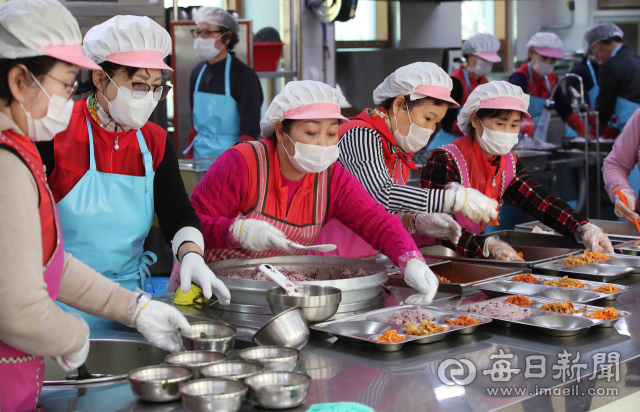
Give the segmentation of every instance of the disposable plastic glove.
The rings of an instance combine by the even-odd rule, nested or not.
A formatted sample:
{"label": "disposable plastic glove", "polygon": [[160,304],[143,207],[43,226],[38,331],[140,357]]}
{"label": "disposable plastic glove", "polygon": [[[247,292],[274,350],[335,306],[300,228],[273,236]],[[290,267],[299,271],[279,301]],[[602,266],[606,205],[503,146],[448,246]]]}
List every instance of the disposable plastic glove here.
{"label": "disposable plastic glove", "polygon": [[599,227],[590,223],[586,223],[576,229],[575,236],[578,241],[582,241],[588,250],[592,252],[607,253],[613,253],[614,251],[610,240]]}
{"label": "disposable plastic glove", "polygon": [[423,304],[430,304],[435,296],[439,285],[439,282],[437,278],[425,263],[417,259],[411,259],[407,265],[404,272],[404,277],[405,281],[410,287],[419,291],[422,296],[419,298]]}
{"label": "disposable plastic glove", "polygon": [[237,219],[234,223],[232,229],[233,237],[243,248],[257,253],[266,251],[272,249],[281,249],[291,254],[291,247],[284,233],[279,230],[272,225],[266,222],[253,219]]}
{"label": "disposable plastic glove", "polygon": [[634,223],[634,219],[640,220],[640,216],[631,208],[634,208],[636,204],[636,198],[635,193],[631,190],[625,189],[621,189],[621,191],[626,198],[629,208],[624,204],[616,192],[614,195],[614,200],[615,206],[614,211],[617,216],[622,218],[631,223]]}
{"label": "disposable plastic glove", "polygon": [[183,343],[178,328],[187,334],[191,333],[191,327],[186,318],[175,308],[166,304],[156,301],[151,300],[150,295],[145,293],[139,298],[136,294],[129,307],[135,307],[133,322],[133,326],[152,344],[162,349],[172,352],[179,352],[183,347]]}
{"label": "disposable plastic glove", "polygon": [[448,240],[454,244],[457,244],[461,236],[461,227],[450,215],[442,213],[421,213],[415,217],[415,228],[418,233],[430,236],[435,238]]}
{"label": "disposable plastic glove", "polygon": [[484,248],[483,252],[485,257],[491,257],[492,259],[506,261],[525,261],[509,244],[505,242],[500,240],[497,236],[491,236],[486,239],[483,244]]}
{"label": "disposable plastic glove", "polygon": [[209,300],[214,293],[221,305],[230,305],[230,292],[221,280],[219,280],[206,264],[202,256],[195,252],[188,252],[183,257],[180,270],[181,284],[182,292],[187,293],[191,288],[191,283],[194,282],[201,287],[205,298]]}
{"label": "disposable plastic glove", "polygon": [[79,351],[65,355],[57,356],[53,358],[58,365],[66,372],[70,372],[77,369],[85,363],[90,349],[90,330],[89,326],[85,320],[78,314],[72,313],[78,320],[82,322],[86,329],[86,341],[83,347]]}
{"label": "disposable plastic glove", "polygon": [[490,198],[473,188],[466,188],[459,184],[453,182],[446,185],[443,213],[461,213],[467,218],[476,223],[488,223],[498,218],[498,204],[496,200]]}

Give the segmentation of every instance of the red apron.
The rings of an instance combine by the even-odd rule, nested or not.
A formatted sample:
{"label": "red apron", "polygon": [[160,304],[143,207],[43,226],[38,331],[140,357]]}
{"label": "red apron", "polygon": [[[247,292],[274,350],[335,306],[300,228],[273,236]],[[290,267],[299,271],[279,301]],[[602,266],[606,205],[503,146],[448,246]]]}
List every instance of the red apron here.
{"label": "red apron", "polygon": [[[16,134],[10,131],[5,131],[0,136],[0,145],[8,146],[15,150],[28,166],[37,184],[40,198],[39,205],[39,211],[42,235],[43,259],[43,275],[50,298],[55,301],[58,295],[64,262],[64,251],[62,239],[59,235],[59,226],[55,204],[47,183],[42,162],[35,145],[24,136]],[[43,381],[44,369],[44,358],[25,353],[0,341],[0,411],[7,412],[31,410],[36,408]]]}

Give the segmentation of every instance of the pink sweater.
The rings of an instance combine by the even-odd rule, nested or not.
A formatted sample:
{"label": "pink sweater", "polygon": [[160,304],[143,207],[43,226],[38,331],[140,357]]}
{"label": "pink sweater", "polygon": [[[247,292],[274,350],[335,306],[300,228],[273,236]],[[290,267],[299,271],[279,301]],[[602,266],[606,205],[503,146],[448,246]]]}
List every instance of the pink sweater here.
{"label": "pink sweater", "polygon": [[[356,178],[341,165],[337,164],[331,179],[329,210],[325,222],[333,218],[337,219],[378,250],[387,256],[397,265],[403,269],[410,257],[422,258],[414,242],[399,220],[389,213],[373,199]],[[221,155],[209,169],[201,182],[197,184],[191,197],[191,202],[201,220],[206,249],[227,248],[227,235],[241,205],[248,195],[248,167],[243,157],[238,151],[228,150]],[[300,186],[299,182],[287,182],[283,177],[283,182],[292,189]],[[289,207],[294,191],[289,190]]]}
{"label": "pink sweater", "polygon": [[605,188],[610,198],[614,200],[615,189],[623,189],[632,190],[629,184],[628,179],[630,174],[633,169],[639,162],[640,138],[640,108],[633,115],[627,123],[622,133],[618,136],[611,152],[605,159],[602,170],[605,184]]}

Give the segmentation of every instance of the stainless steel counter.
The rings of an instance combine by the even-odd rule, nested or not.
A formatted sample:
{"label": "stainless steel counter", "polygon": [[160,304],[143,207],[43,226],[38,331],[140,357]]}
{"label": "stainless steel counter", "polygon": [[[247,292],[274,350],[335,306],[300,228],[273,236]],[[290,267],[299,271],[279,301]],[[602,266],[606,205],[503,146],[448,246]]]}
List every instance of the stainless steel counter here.
{"label": "stainless steel counter", "polygon": [[[399,353],[382,353],[361,345],[339,342],[329,335],[315,335],[303,351],[301,368],[314,378],[307,404],[291,411],[304,411],[314,403],[354,401],[369,405],[377,411],[438,411],[479,412],[499,409],[510,411],[580,411],[593,409],[640,390],[640,275],[634,275],[617,283],[633,286],[633,290],[622,295],[612,306],[632,312],[632,316],[618,322],[613,329],[593,328],[581,335],[565,338],[535,335],[518,329],[509,329],[490,325],[479,329],[472,335],[453,335],[441,342],[420,346],[407,346]],[[150,404],[136,401],[125,381],[117,384],[77,389],[44,389],[40,398],[47,411],[179,411],[183,408],[179,401],[168,404]],[[447,358],[455,366],[473,362],[477,370],[475,379],[469,385],[447,385],[438,377],[438,369]],[[603,375],[589,380],[603,365],[595,365],[593,357],[603,356],[613,362],[612,375],[618,372],[618,380],[607,381]],[[521,370],[506,382],[492,381],[501,375],[489,373],[504,365]],[[91,337],[130,337],[135,335],[113,332],[93,332]],[[566,391],[553,396],[536,394],[537,388],[553,388],[557,391]],[[460,298],[439,300],[439,306],[452,307],[461,303]],[[476,295],[461,299],[466,303],[483,300],[485,295]],[[546,362],[542,369],[526,368],[529,362],[533,365]],[[528,374],[542,371],[545,377],[534,377]],[[588,395],[590,391],[601,392],[610,396]],[[564,364],[562,356],[564,349],[570,355]],[[255,410],[248,404],[244,404],[243,411]],[[502,353],[507,359],[489,358]],[[575,384],[578,376],[582,378],[580,384]],[[488,394],[496,388],[498,395]],[[239,341],[238,345],[244,347],[247,343]],[[230,356],[238,355],[235,349]],[[534,354],[538,359],[528,358]]]}

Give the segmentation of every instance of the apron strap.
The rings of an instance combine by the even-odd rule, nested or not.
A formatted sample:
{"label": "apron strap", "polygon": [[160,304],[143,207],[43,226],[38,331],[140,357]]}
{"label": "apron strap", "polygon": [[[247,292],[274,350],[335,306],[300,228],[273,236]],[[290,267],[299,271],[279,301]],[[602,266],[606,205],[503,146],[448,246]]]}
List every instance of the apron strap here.
{"label": "apron strap", "polygon": [[462,183],[463,187],[470,188],[470,182],[468,174],[468,170],[466,164],[466,162],[462,154],[458,148],[453,144],[449,144],[441,147],[447,151],[454,156],[456,162],[461,175]]}
{"label": "apron strap", "polygon": [[501,195],[501,199],[506,189],[511,183],[515,175],[515,169],[516,163],[514,160],[513,154],[514,153],[510,152],[505,156],[507,165],[505,171],[502,188]]}
{"label": "apron strap", "polygon": [[248,143],[254,147],[256,155],[258,174],[258,180],[259,184],[258,191],[258,199],[255,210],[261,212],[262,214],[268,189],[268,178],[269,170],[268,172],[269,163],[267,160],[268,156],[266,146],[262,143],[258,141],[249,141]]}
{"label": "apron strap", "polygon": [[[591,77],[595,87],[596,85],[597,87],[598,83],[596,77],[595,72],[592,65],[590,60],[587,57],[587,65],[590,72]],[[595,103],[596,102],[592,102],[593,106]]]}
{"label": "apron strap", "polygon": [[92,127],[90,121],[87,116],[85,119],[87,124],[88,132],[89,144],[90,152],[89,156],[90,160],[90,166],[89,170],[92,171],[97,171],[96,166],[94,150],[94,143],[93,138]]}
{"label": "apron strap", "polygon": [[138,264],[138,268],[141,278],[141,282],[144,288],[145,279],[148,277],[152,287],[153,292],[155,293],[155,289],[153,285],[152,278],[148,266],[155,264],[158,260],[156,254],[150,251],[145,251],[140,255]]}
{"label": "apron strap", "polygon": [[622,47],[622,43],[621,45],[617,46],[612,53],[610,57],[614,57],[621,48]]}
{"label": "apron strap", "polygon": [[471,87],[468,75],[467,70],[463,68],[462,70],[467,88],[467,95],[468,95],[472,92]]}
{"label": "apron strap", "polygon": [[548,98],[552,98],[552,90],[550,86],[550,83],[548,79],[548,76],[545,76],[545,79],[546,87],[548,91],[550,97]]}
{"label": "apron strap", "polygon": [[199,74],[195,85],[194,92],[194,93],[199,91],[199,87],[201,80],[201,78],[207,66],[207,65],[206,61]]}
{"label": "apron strap", "polygon": [[225,95],[227,96],[231,96],[230,85],[230,69],[232,57],[229,53],[227,55],[225,67]]}
{"label": "apron strap", "polygon": [[531,63],[528,63],[527,66],[529,77],[529,90],[528,94],[531,95],[533,90],[533,76],[531,67]]}
{"label": "apron strap", "polygon": [[152,156],[149,151],[143,136],[139,128],[136,132],[138,142],[143,158],[146,180],[146,193],[153,193],[153,185],[154,177]]}

